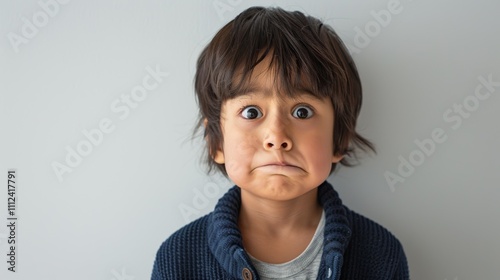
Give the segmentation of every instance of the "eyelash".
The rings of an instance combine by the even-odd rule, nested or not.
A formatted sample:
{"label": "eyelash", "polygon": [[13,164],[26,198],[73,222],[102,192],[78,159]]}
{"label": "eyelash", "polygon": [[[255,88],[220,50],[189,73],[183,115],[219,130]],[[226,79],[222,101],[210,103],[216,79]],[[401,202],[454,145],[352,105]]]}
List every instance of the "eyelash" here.
{"label": "eyelash", "polygon": [[[310,110],[311,110],[313,115],[317,114],[313,107],[307,104],[299,103],[300,104],[295,105],[292,110],[291,115],[293,115],[293,111],[294,111],[299,107],[306,107]],[[240,117],[244,110],[250,107],[254,107],[257,108],[262,114],[262,110],[259,106],[255,105],[244,105],[238,110],[238,114]]]}
{"label": "eyelash", "polygon": [[[244,106],[241,110],[240,108],[239,114],[243,119],[250,120],[258,119],[258,118],[262,117],[262,111],[258,106],[254,105],[247,105],[249,106]],[[258,112],[259,117],[252,118],[248,118],[243,116],[243,112],[247,109],[249,109],[250,108],[255,108]]]}
{"label": "eyelash", "polygon": [[292,113],[293,116],[295,110],[300,107],[304,107],[308,109],[312,112],[311,116],[305,119],[308,119],[315,115],[316,113],[316,112],[310,105],[304,104],[298,104],[293,108]]}
{"label": "eyelash", "polygon": [[244,111],[243,110],[249,107],[255,107],[259,109],[260,110],[261,110],[259,106],[255,105],[244,105],[238,110],[238,114],[240,114]]}

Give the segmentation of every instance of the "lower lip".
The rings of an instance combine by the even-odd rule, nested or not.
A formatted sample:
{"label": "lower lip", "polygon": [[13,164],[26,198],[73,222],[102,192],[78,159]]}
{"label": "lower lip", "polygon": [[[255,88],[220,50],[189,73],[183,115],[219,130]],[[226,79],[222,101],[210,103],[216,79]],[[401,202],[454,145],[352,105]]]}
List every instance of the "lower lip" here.
{"label": "lower lip", "polygon": [[287,165],[264,165],[266,166],[261,166],[257,168],[259,171],[272,174],[289,174],[296,173],[294,174],[303,173],[302,169],[295,166]]}

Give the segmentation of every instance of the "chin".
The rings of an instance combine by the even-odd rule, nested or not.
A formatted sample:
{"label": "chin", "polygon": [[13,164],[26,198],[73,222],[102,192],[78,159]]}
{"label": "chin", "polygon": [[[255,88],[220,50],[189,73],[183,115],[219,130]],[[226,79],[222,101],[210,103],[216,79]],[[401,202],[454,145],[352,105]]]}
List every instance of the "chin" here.
{"label": "chin", "polygon": [[278,182],[275,179],[274,182],[267,182],[267,184],[263,184],[264,187],[259,187],[259,189],[255,190],[261,197],[274,200],[281,201],[291,200],[299,197],[311,191],[314,187],[312,188],[304,187],[304,184],[297,184],[297,182],[292,183],[288,182]]}

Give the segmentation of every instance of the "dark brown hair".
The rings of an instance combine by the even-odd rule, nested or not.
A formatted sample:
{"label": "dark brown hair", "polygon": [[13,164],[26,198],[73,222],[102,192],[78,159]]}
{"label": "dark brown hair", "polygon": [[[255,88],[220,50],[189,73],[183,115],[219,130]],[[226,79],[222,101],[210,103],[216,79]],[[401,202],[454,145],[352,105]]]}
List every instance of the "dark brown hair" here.
{"label": "dark brown hair", "polygon": [[[371,150],[375,152],[374,145],[355,131],[356,123],[361,107],[362,99],[362,89],[360,79],[355,65],[345,46],[334,30],[317,19],[297,11],[290,12],[277,8],[252,7],[244,11],[222,28],[205,48],[198,59],[195,80],[195,90],[200,111],[200,116],[196,130],[204,129],[204,136],[207,144],[206,157],[210,173],[216,167],[226,176],[225,166],[214,162],[212,155],[222,146],[223,137],[220,125],[221,108],[224,101],[235,97],[243,92],[243,88],[251,75],[253,68],[267,56],[271,57],[270,68],[286,94],[293,96],[297,88],[304,89],[321,98],[330,97],[334,110],[334,127],[333,146],[335,155],[345,155],[340,164],[347,166],[354,165],[348,157],[356,159],[355,147],[365,151]],[[335,170],[336,164],[332,164],[331,173]]]}

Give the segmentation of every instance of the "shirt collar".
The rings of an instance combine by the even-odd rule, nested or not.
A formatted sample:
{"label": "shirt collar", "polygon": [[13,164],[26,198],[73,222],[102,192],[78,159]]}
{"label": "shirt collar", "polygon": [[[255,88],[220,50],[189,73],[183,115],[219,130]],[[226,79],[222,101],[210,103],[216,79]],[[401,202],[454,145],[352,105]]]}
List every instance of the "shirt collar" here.
{"label": "shirt collar", "polygon": [[[218,202],[209,219],[207,232],[207,236],[210,249],[212,253],[222,267],[235,278],[246,278],[241,275],[251,273],[254,279],[258,279],[256,271],[243,247],[241,235],[237,225],[241,200],[241,192],[239,187],[233,186]],[[346,211],[338,194],[329,183],[325,181],[318,188],[318,200],[325,212],[324,246],[322,259],[318,276],[326,277],[328,279],[338,279],[340,276],[340,270],[343,260],[343,254],[349,242],[351,231],[348,220],[346,215]]]}

